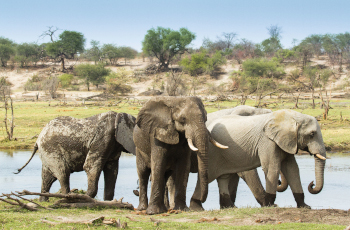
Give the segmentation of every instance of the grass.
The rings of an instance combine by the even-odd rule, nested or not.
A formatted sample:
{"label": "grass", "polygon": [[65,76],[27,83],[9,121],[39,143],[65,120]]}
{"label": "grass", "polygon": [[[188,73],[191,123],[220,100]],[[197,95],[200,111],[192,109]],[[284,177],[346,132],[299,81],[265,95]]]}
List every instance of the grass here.
{"label": "grass", "polygon": [[[128,102],[124,101],[117,106],[113,106],[113,101],[105,102],[88,102],[84,105],[80,102],[71,102],[64,104],[59,101],[51,101],[50,106],[48,102],[42,102],[14,102],[14,111],[15,121],[14,136],[17,141],[9,141],[6,139],[7,135],[3,123],[1,123],[0,130],[0,149],[31,149],[36,140],[36,135],[40,133],[43,127],[51,120],[59,116],[72,116],[78,118],[85,118],[97,114],[112,110],[118,112],[124,112],[136,116],[141,107],[139,103]],[[313,116],[318,117],[321,127],[325,144],[334,151],[346,151],[350,149],[350,100],[341,100],[330,101],[332,108],[329,112],[328,120],[323,120],[322,114],[324,110],[320,109],[318,104],[316,109],[311,109],[311,101],[301,101],[298,111]],[[237,101],[211,102],[204,102],[207,112],[210,113],[221,109],[230,108],[238,105],[238,99]],[[270,103],[267,107],[273,110],[293,108],[294,103],[286,101],[286,102],[275,104],[271,100],[265,102]],[[0,109],[0,121],[6,112],[2,106]],[[253,106],[256,102],[252,100],[248,100],[246,104]],[[343,121],[340,120],[340,113],[342,113]]]}
{"label": "grass", "polygon": [[[266,217],[276,218],[270,212],[275,212],[276,208],[246,208],[217,210],[198,212],[182,212],[178,214],[169,214],[166,216],[161,214],[152,216],[142,215],[138,212],[127,210],[119,210],[107,208],[100,208],[88,209],[84,208],[74,209],[65,209],[63,208],[51,210],[47,210],[41,209],[40,211],[32,212],[27,210],[11,207],[4,203],[0,203],[0,227],[4,229],[85,229],[89,228],[96,229],[100,229],[113,228],[113,226],[107,226],[99,222],[92,224],[66,223],[54,224],[44,223],[43,220],[59,223],[59,217],[63,217],[72,220],[88,220],[103,216],[107,219],[120,219],[121,222],[127,222],[128,228],[151,229],[247,229],[343,229],[347,226],[343,225],[318,223],[315,221],[308,223],[295,223],[288,220],[278,219],[278,222],[273,219],[273,223],[259,223],[258,220],[263,219],[271,219]],[[299,212],[298,209],[278,209],[284,211]],[[150,218],[160,221],[158,225],[152,222]],[[53,200],[48,203],[40,203],[46,206],[53,204]],[[301,211],[306,215],[309,210]]]}

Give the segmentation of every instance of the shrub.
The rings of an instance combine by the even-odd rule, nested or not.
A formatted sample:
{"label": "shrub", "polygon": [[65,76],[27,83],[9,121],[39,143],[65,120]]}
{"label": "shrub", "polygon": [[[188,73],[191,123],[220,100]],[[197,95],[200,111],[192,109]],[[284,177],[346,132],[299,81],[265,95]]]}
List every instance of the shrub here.
{"label": "shrub", "polygon": [[106,77],[107,91],[108,93],[115,94],[123,94],[128,93],[132,91],[132,87],[129,85],[125,84],[125,83],[127,80],[127,72],[122,70],[123,71],[117,72],[113,72]]}
{"label": "shrub", "polygon": [[67,88],[70,87],[73,79],[73,75],[71,74],[61,74],[63,75],[59,76],[59,82],[61,83],[61,87],[63,88]]}

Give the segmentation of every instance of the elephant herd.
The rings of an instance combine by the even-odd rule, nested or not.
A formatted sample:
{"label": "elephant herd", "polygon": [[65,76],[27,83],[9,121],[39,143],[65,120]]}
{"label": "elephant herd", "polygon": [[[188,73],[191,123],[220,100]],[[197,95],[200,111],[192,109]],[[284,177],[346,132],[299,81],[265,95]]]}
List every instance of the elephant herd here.
{"label": "elephant herd", "polygon": [[[37,151],[42,162],[42,193],[48,192],[54,181],[58,180],[63,193],[70,193],[69,177],[72,172],[86,171],[88,181],[87,196],[96,197],[98,182],[102,170],[104,177],[104,200],[113,200],[118,171],[118,163],[122,151],[136,155],[136,162],[139,181],[139,203],[138,210],[145,210],[149,214],[165,213],[168,208],[179,210],[187,210],[186,199],[186,191],[189,172],[198,173],[197,185],[190,202],[190,210],[203,210],[202,203],[206,201],[209,183],[216,179],[219,187],[221,208],[234,207],[238,183],[240,177],[246,182],[261,206],[270,206],[274,204],[278,187],[279,175],[281,175],[283,184],[288,184],[292,190],[297,206],[310,208],[304,201],[304,195],[300,180],[299,169],[294,156],[300,150],[306,151],[315,157],[315,169],[316,185],[311,182],[308,187],[309,193],[318,194],[323,189],[326,152],[319,124],[314,117],[289,110],[280,110],[273,112],[268,109],[261,109],[248,106],[241,106],[207,114],[202,101],[197,97],[154,97],[144,104],[136,118],[126,113],[107,112],[83,119],[68,117],[58,117],[47,124],[38,137],[31,157],[18,173],[28,164]],[[265,190],[256,171],[258,166],[262,166],[266,181]],[[152,178],[150,197],[149,201],[147,195],[148,181]],[[40,197],[40,201],[46,201],[46,197]]]}

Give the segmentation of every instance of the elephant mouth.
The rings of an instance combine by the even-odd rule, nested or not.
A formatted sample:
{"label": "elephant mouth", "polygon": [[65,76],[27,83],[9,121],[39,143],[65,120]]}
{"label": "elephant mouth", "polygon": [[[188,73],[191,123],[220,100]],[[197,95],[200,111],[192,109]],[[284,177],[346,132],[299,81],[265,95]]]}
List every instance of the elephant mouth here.
{"label": "elephant mouth", "polygon": [[310,155],[314,155],[313,156],[318,158],[322,160],[326,160],[327,158],[323,156],[319,153],[311,153],[308,148],[309,147],[305,147],[305,148],[301,150],[308,152]]}

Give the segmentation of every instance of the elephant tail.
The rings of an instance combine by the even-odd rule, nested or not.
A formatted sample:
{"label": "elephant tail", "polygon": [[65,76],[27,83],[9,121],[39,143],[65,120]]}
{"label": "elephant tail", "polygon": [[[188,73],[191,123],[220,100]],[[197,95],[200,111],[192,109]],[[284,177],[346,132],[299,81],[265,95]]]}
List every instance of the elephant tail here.
{"label": "elephant tail", "polygon": [[14,172],[14,174],[17,174],[21,172],[29,163],[32,159],[38,149],[38,147],[37,143],[35,143],[34,148],[34,149],[30,158],[25,164],[24,166],[19,169],[18,168],[18,172]]}

